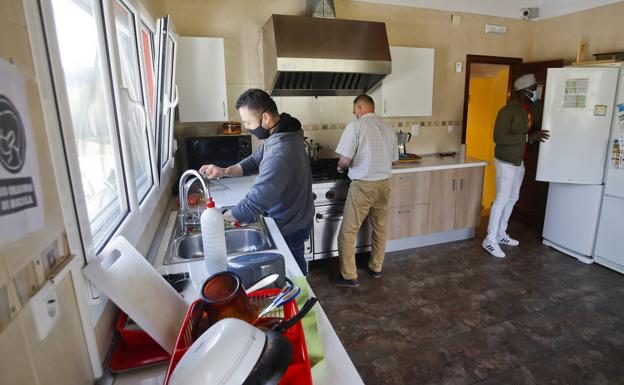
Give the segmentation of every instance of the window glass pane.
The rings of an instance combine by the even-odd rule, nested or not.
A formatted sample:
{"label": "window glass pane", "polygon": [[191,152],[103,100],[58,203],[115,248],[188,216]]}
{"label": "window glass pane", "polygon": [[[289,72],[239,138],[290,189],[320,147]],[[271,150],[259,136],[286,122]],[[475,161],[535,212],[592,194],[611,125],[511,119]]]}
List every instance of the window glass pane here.
{"label": "window glass pane", "polygon": [[[165,77],[164,84],[168,100],[166,100],[166,106],[168,106],[168,102],[173,100],[174,95],[172,95],[174,89],[173,84],[173,62],[175,43],[171,37],[167,35],[167,45],[166,52],[167,56],[165,66]],[[161,166],[164,166],[166,162],[170,159],[171,130],[173,115],[173,109],[169,108],[163,119],[163,136]]]}
{"label": "window glass pane", "polygon": [[79,167],[88,213],[94,246],[97,250],[119,224],[126,211],[125,196],[121,182],[119,164],[116,160],[116,153],[118,142],[113,132],[116,126],[112,119],[111,105],[105,93],[106,78],[102,61],[102,52],[98,35],[94,2],[86,0],[52,0],[56,32],[72,122],[79,161]]}
{"label": "window glass pane", "polygon": [[118,51],[120,63],[122,87],[128,88],[131,100],[139,103],[131,103],[122,93],[121,98],[122,103],[127,103],[127,111],[129,115],[124,121],[129,131],[132,149],[131,157],[135,176],[138,199],[142,200],[147,194],[152,185],[152,177],[148,150],[147,121],[148,117],[141,115],[146,111],[142,110],[143,103],[136,43],[134,16],[127,7],[116,0],[113,5],[114,11]]}
{"label": "window glass pane", "polygon": [[141,27],[142,53],[145,65],[144,81],[147,86],[148,106],[150,117],[153,116],[155,105],[155,90],[154,67],[153,56],[154,58],[153,41],[153,33],[144,27]]}

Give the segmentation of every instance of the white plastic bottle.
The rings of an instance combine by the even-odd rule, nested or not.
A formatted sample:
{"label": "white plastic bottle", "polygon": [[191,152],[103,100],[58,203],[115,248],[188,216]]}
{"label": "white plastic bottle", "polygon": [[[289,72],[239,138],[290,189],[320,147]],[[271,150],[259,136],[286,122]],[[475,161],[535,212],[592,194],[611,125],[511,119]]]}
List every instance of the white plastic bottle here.
{"label": "white plastic bottle", "polygon": [[210,275],[226,270],[227,259],[227,255],[225,237],[224,220],[220,209],[215,207],[215,203],[210,197],[200,218],[203,248],[205,265],[207,270]]}

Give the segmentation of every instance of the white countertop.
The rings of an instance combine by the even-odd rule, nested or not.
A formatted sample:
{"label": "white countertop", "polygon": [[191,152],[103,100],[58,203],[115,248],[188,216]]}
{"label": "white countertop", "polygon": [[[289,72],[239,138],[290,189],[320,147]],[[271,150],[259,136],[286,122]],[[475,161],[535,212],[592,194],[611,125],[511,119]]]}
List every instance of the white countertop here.
{"label": "white countertop", "polygon": [[428,155],[424,157],[417,162],[413,163],[404,163],[392,167],[392,173],[404,173],[422,171],[427,171],[448,169],[487,166],[488,162],[479,159],[466,157],[464,161],[461,161],[458,156],[442,158],[436,155]]}
{"label": "white countertop", "polygon": [[[332,384],[358,385],[363,383],[356,369],[335,332],[327,316],[319,303],[315,307],[319,332],[325,352],[325,359],[312,368],[312,376],[314,384],[328,385]],[[191,278],[191,282],[183,293],[186,301],[190,304],[198,295],[201,285],[208,274],[202,261],[198,261],[162,266],[162,255],[158,255],[155,261],[155,267],[162,273],[189,271]],[[232,206],[242,199],[253,183],[254,177],[240,177],[220,180],[228,187],[219,186],[211,187],[211,192],[217,204],[221,206]],[[166,364],[162,365],[117,375],[113,385],[163,385],[167,368]],[[291,278],[302,276],[302,272],[294,259],[273,219],[265,217],[265,222],[276,246],[278,252],[284,256],[287,276]],[[175,213],[170,216],[170,224],[171,230],[173,225],[171,221],[175,221]],[[163,239],[163,244],[167,242],[169,238],[166,235]],[[315,295],[310,288],[310,296]]]}

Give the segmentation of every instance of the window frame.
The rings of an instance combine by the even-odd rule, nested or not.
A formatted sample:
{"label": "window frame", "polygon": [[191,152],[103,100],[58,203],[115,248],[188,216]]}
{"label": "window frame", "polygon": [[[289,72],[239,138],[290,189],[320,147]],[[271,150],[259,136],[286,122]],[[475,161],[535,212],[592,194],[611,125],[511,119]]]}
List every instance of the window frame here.
{"label": "window frame", "polygon": [[[95,258],[115,236],[125,236],[132,244],[138,244],[157,211],[163,197],[170,192],[169,187],[174,176],[173,161],[171,155],[163,168],[156,155],[162,151],[161,144],[157,142],[150,127],[146,127],[149,156],[149,170],[152,174],[152,184],[141,201],[136,193],[136,187],[131,157],[123,154],[129,154],[132,149],[128,130],[122,129],[123,115],[121,88],[121,63],[117,46],[116,28],[113,9],[114,1],[118,1],[132,13],[134,21],[134,34],[143,106],[147,107],[145,76],[145,65],[141,52],[141,29],[144,25],[149,27],[156,24],[147,10],[138,0],[91,0],[94,8],[93,13],[95,20],[101,57],[102,75],[104,79],[104,90],[110,122],[113,126],[112,133],[113,145],[123,212],[118,222],[99,245],[95,245],[93,235],[90,230],[90,223],[85,196],[85,188],[80,177],[80,166],[62,64],[53,8],[51,0],[27,0],[36,3],[39,15],[37,22],[41,25],[43,51],[42,55],[48,67],[51,87],[49,96],[55,105],[47,108],[48,119],[55,119],[57,123],[50,125],[59,128],[62,147],[60,154],[58,144],[52,148],[54,168],[65,168],[69,186],[63,186],[58,181],[57,186],[61,195],[70,194],[73,207],[64,207],[63,212],[68,232],[78,230],[72,237],[74,241],[69,245],[73,252],[82,256],[85,264]],[[157,42],[152,41],[154,53],[158,53]],[[96,292],[91,299],[98,299]],[[155,64],[159,57],[153,57]]]}

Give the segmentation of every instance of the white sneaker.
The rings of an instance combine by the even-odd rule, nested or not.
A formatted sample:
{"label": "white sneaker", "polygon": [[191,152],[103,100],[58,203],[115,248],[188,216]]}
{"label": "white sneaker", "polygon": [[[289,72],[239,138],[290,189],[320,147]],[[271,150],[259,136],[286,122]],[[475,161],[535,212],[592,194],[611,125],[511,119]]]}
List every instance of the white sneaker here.
{"label": "white sneaker", "polygon": [[498,238],[498,243],[510,246],[517,246],[519,245],[519,241],[510,237],[508,234],[504,234],[506,235],[500,236]]}
{"label": "white sneaker", "polygon": [[487,238],[485,238],[481,246],[493,256],[499,258],[504,258],[505,254],[497,243]]}

